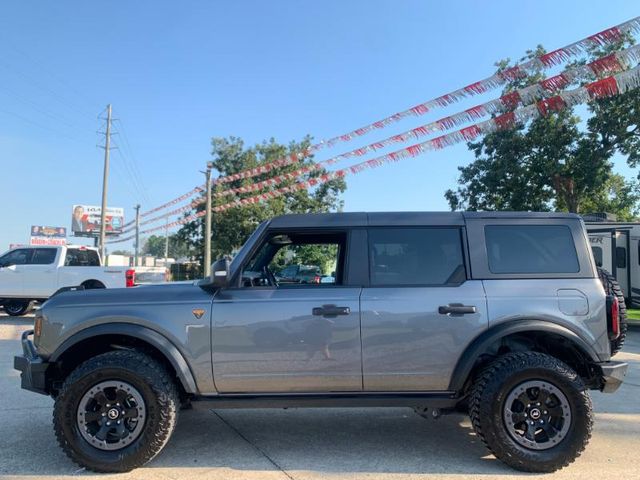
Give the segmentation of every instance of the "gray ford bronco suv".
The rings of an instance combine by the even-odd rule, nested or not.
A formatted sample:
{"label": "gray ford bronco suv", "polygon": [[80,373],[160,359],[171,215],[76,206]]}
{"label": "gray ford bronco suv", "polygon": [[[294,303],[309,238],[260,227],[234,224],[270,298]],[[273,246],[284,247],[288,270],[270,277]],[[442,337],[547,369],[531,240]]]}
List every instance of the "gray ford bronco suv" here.
{"label": "gray ford bronco suv", "polygon": [[[589,390],[616,391],[626,372],[627,364],[611,360],[612,344],[620,334],[618,298],[606,294],[598,275],[581,218],[575,215],[550,213],[338,213],[279,216],[261,224],[231,262],[225,258],[214,263],[211,278],[188,284],[167,284],[125,289],[65,291],[52,296],[36,314],[34,328],[22,336],[23,355],[15,357],[15,368],[21,371],[22,388],[54,397],[54,430],[61,447],[74,462],[98,472],[128,471],[152,459],[166,444],[176,426],[179,407],[191,404],[217,408],[389,406],[413,407],[421,414],[468,410],[475,431],[494,455],[516,469],[549,473],[569,464],[583,451],[591,435],[593,417]],[[289,282],[275,274],[292,265],[315,265],[320,279],[312,283]]]}

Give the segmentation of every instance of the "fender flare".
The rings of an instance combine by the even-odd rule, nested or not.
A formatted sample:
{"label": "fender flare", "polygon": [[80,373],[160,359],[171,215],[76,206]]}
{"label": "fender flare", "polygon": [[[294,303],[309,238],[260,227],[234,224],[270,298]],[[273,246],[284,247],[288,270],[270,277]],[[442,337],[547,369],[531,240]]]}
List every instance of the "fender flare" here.
{"label": "fender flare", "polygon": [[594,362],[600,361],[596,352],[579,334],[566,327],[547,321],[530,319],[505,322],[490,328],[482,333],[471,342],[460,357],[453,372],[449,386],[449,391],[461,391],[472,369],[480,355],[494,342],[511,334],[525,332],[545,332],[559,335],[574,344]]}
{"label": "fender flare", "polygon": [[160,351],[171,364],[176,372],[176,374],[184,389],[188,393],[197,394],[197,389],[196,382],[187,362],[184,357],[174,344],[161,334],[147,327],[135,324],[123,323],[106,323],[87,328],[73,335],[65,340],[53,353],[48,360],[51,362],[55,362],[71,347],[89,338],[104,335],[123,335],[133,337],[148,343]]}

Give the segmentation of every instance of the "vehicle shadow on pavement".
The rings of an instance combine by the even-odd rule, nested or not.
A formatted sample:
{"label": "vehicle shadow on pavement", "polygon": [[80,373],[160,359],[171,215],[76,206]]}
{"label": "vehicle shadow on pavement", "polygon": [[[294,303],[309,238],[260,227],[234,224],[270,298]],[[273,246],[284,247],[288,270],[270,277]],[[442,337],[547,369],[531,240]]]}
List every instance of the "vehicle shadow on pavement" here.
{"label": "vehicle shadow on pavement", "polygon": [[203,412],[193,411],[182,412],[181,423],[165,450],[149,467],[166,468],[195,467],[207,469],[256,470],[310,471],[329,474],[368,473],[464,473],[512,475],[517,473],[492,457],[477,436],[473,433],[467,417],[459,414],[441,417],[437,420],[424,419],[409,409],[397,408],[377,409],[212,410],[204,419]]}

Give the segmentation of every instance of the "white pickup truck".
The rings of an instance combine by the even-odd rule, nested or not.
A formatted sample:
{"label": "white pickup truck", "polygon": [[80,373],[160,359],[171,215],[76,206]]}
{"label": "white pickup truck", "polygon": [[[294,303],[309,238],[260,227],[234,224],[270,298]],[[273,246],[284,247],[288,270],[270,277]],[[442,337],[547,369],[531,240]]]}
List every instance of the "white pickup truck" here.
{"label": "white pickup truck", "polygon": [[28,313],[36,301],[43,302],[60,288],[67,287],[81,286],[86,289],[97,288],[116,288],[133,287],[135,283],[135,269],[128,267],[103,267],[97,249],[83,246],[28,246],[12,249],[0,256],[0,304],[9,315],[18,316]]}

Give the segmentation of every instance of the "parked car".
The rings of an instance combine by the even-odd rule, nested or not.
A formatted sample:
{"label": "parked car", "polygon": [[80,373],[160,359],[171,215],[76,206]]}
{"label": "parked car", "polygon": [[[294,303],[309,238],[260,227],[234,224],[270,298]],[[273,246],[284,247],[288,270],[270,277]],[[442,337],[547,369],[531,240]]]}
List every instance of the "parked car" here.
{"label": "parked car", "polygon": [[279,282],[284,283],[320,283],[323,275],[321,268],[317,266],[301,265],[289,265],[280,271],[277,275]]}
{"label": "parked car", "polygon": [[[248,408],[380,406],[412,407],[421,414],[431,408],[434,415],[467,409],[475,432],[497,458],[519,470],[550,473],[573,462],[585,448],[592,432],[593,416],[589,390],[615,392],[622,383],[628,364],[612,359],[612,345],[619,337],[618,297],[604,294],[582,220],[571,213],[411,213],[286,214],[261,224],[231,262],[224,258],[214,263],[211,278],[190,284],[158,285],[136,289],[94,290],[58,293],[36,313],[34,329],[22,334],[23,353],[13,360],[24,388],[55,398],[53,425],[60,446],[75,463],[97,472],[122,472],[141,466],[159,453],[174,431],[180,406],[192,402],[211,408]],[[280,283],[273,271],[276,258],[291,258],[297,247],[333,244],[327,251],[335,252],[335,283]]]}
{"label": "parked car", "polygon": [[130,287],[135,284],[135,270],[128,267],[103,267],[97,249],[88,247],[87,246],[26,246],[13,249],[0,256],[0,304],[9,315],[18,316],[28,313],[36,301],[43,302],[60,288],[81,286],[85,289],[92,289]]}

